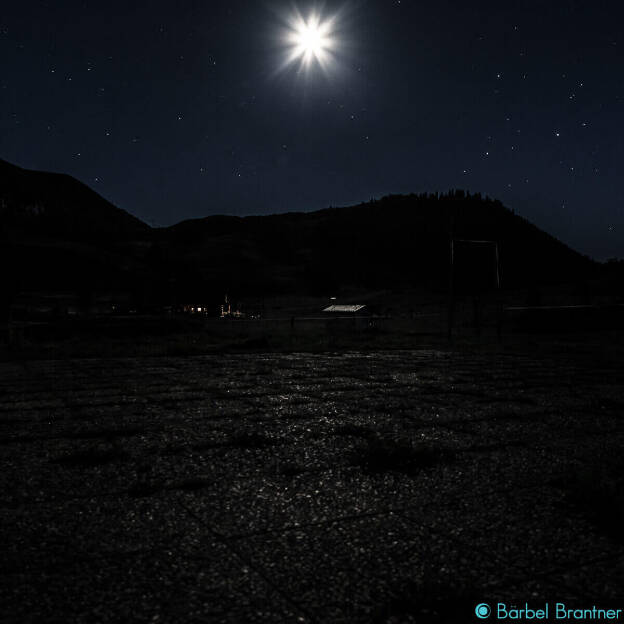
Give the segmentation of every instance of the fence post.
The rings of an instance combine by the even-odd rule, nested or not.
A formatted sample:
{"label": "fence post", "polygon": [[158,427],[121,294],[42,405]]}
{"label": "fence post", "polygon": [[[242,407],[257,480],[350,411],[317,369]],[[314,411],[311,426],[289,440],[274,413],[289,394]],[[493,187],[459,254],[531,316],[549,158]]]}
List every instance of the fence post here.
{"label": "fence post", "polygon": [[454,220],[452,215],[450,219],[449,244],[449,249],[450,253],[449,260],[449,283],[448,306],[448,339],[452,340],[454,320],[455,303],[454,298]]}

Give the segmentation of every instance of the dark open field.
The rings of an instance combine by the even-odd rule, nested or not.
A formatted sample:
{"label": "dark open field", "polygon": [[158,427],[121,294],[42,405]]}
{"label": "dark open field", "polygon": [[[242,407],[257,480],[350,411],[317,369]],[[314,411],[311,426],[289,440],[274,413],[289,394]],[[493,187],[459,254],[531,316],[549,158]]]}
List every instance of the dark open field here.
{"label": "dark open field", "polygon": [[550,349],[369,351],[334,354],[215,354],[202,356],[0,362],[0,428],[2,546],[1,587],[2,622],[470,622],[476,602],[550,600],[582,606],[621,601],[624,584],[623,387],[619,351],[590,345],[579,349],[561,343]]}

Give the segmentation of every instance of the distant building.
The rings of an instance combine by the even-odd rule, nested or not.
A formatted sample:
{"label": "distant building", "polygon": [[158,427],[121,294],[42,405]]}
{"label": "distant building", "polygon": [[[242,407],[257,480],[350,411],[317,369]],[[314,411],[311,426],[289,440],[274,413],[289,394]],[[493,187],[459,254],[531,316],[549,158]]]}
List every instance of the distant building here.
{"label": "distant building", "polygon": [[225,295],[224,303],[221,304],[220,315],[221,318],[245,318],[245,314],[240,310],[240,304],[233,306],[230,301],[228,295]]}
{"label": "distant building", "polygon": [[366,305],[358,304],[345,305],[337,304],[333,304],[323,309],[323,313],[341,315],[346,315],[351,314],[368,315],[369,313]]}
{"label": "distant building", "polygon": [[205,305],[197,304],[186,304],[182,306],[182,311],[187,314],[201,314],[205,315],[209,314],[209,306]]}
{"label": "distant building", "polygon": [[363,304],[332,304],[322,310],[323,315],[327,318],[327,329],[332,332],[359,331],[364,330],[373,326],[373,321],[371,313],[367,306]]}

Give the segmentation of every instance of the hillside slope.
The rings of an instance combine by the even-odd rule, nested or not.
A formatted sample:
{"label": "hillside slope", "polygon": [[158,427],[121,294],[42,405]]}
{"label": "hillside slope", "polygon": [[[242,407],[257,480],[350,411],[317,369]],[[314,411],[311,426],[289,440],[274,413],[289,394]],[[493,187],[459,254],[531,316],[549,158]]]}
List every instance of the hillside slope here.
{"label": "hillside slope", "polygon": [[22,291],[56,291],[133,290],[145,275],[145,243],[151,235],[151,228],[140,220],[110,203],[81,182],[67,175],[25,170],[0,159],[0,260],[3,266],[4,295]]}
{"label": "hillside slope", "polygon": [[[350,289],[392,289],[419,288],[443,291],[449,286],[449,238],[494,241],[498,244],[500,277],[502,288],[532,287],[552,283],[577,283],[594,276],[601,267],[493,200],[455,190],[449,194],[392,196],[351,207],[325,209],[315,212],[243,217],[215,216],[182,222],[167,228],[153,229],[69,176],[28,171],[0,160],[0,235],[5,291],[98,291],[140,293],[140,299],[172,303],[192,299],[205,301],[220,300],[225,291],[239,296],[301,293],[318,294]],[[458,290],[491,286],[496,280],[495,247],[456,243],[454,279]]]}
{"label": "hillside slope", "polygon": [[[160,231],[158,245],[172,257],[192,268],[197,278],[207,282],[220,281],[242,291],[265,289],[271,291],[328,291],[343,286],[366,288],[405,287],[447,288],[449,264],[449,241],[452,227],[454,239],[489,240],[498,242],[502,287],[513,287],[580,280],[596,269],[595,263],[505,208],[500,202],[457,191],[447,195],[389,196],[380,200],[345,208],[332,208],[310,213],[296,213],[259,217],[214,217],[184,222]],[[495,278],[495,249],[457,242],[456,247],[456,271],[474,272],[491,271],[490,282]],[[459,282],[467,277],[457,274]]]}
{"label": "hillside slope", "polygon": [[140,220],[110,203],[84,184],[69,175],[25,170],[0,159],[0,223],[14,235],[25,234],[83,242],[114,242],[137,239],[146,234],[150,228]]}

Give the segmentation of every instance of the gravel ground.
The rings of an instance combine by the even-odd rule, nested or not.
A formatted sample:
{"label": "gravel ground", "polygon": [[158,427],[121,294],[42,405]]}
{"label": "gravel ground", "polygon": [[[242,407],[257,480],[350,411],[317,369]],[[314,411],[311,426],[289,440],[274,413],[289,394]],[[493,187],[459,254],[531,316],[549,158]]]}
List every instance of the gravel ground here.
{"label": "gravel ground", "polygon": [[97,359],[0,363],[0,536],[3,558],[0,594],[3,622],[470,622],[476,602],[561,600],[584,607],[598,601],[615,604],[624,598],[623,376],[614,364],[585,357],[431,351],[327,354],[237,354],[173,358]]}

